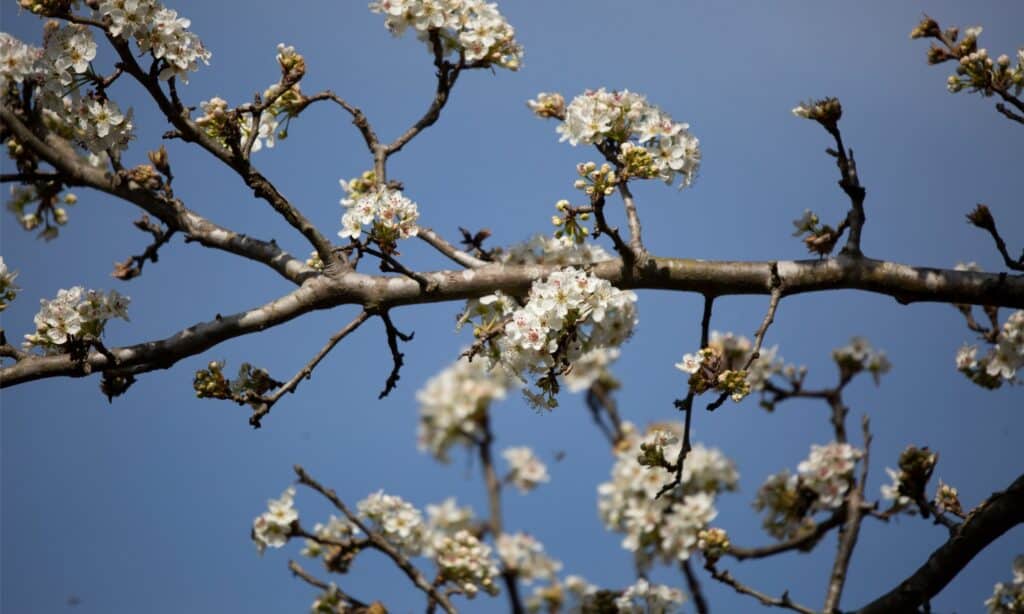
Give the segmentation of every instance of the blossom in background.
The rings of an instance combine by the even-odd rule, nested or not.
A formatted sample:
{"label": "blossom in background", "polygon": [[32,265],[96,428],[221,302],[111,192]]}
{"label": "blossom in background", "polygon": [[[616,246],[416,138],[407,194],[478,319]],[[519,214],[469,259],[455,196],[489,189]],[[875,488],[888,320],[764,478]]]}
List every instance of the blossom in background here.
{"label": "blossom in background", "polygon": [[504,450],[502,455],[509,464],[510,471],[508,479],[523,493],[527,493],[541,484],[550,481],[546,466],[535,455],[530,447],[512,447]]}
{"label": "blossom in background", "polygon": [[513,534],[500,534],[496,540],[496,547],[501,561],[505,569],[515,572],[516,577],[529,585],[539,579],[554,580],[558,572],[563,567],[560,562],[550,558],[544,551],[543,544],[529,534],[520,532]]}
{"label": "blossom in background", "polygon": [[874,349],[868,340],[862,337],[853,337],[848,345],[833,350],[832,357],[844,377],[850,377],[864,370],[868,371],[877,385],[880,381],[881,375],[889,372],[892,366],[884,351]]}
{"label": "blossom in background", "polygon": [[287,542],[291,532],[291,524],[298,520],[298,513],[294,506],[294,499],[295,491],[294,487],[288,487],[279,499],[269,499],[268,504],[268,510],[256,518],[253,523],[252,537],[259,552],[263,552],[266,547],[280,548]]}
{"label": "blossom in background", "polygon": [[461,358],[425,383],[416,396],[420,406],[417,438],[419,450],[429,453],[442,462],[447,462],[449,449],[455,445],[474,446],[474,438],[482,435],[481,424],[492,401],[505,399],[507,389],[514,383],[500,365],[489,367],[487,359],[472,360]]}
{"label": "blossom in background", "polygon": [[360,514],[373,522],[375,530],[400,550],[411,555],[419,554],[424,545],[427,534],[420,511],[399,497],[386,494],[381,490],[358,502],[357,507]]}
{"label": "blossom in background", "polygon": [[997,583],[994,588],[992,596],[984,602],[989,614],[1018,614],[1024,611],[1024,555],[1015,558],[1013,565],[1013,578],[1010,583]]}
{"label": "blossom in background", "polygon": [[632,585],[627,588],[614,602],[618,612],[625,614],[667,614],[681,611],[681,607],[686,599],[681,590],[670,587],[666,585],[652,584],[644,578],[640,578]]}
{"label": "blossom in background", "polygon": [[849,488],[854,466],[864,453],[847,443],[832,442],[823,446],[812,444],[810,456],[797,466],[798,475],[803,485],[809,488],[818,495],[818,506],[825,508],[836,508],[840,506]]}
{"label": "blossom in background", "polygon": [[460,530],[453,535],[441,537],[433,546],[435,560],[438,566],[440,578],[455,584],[471,600],[481,589],[492,595],[498,594],[499,590],[494,580],[500,574],[496,563],[491,557],[491,548],[468,531]]}
{"label": "blossom in background", "polygon": [[719,492],[736,489],[739,477],[734,465],[720,451],[695,444],[687,457],[680,484],[671,491],[656,499],[658,492],[673,480],[674,473],[655,463],[639,461],[660,458],[674,462],[681,446],[681,425],[675,423],[658,425],[642,437],[629,422],[622,425],[625,438],[617,448],[616,460],[611,473],[612,480],[598,486],[598,512],[607,529],[625,534],[622,545],[625,549],[642,554],[641,559],[648,561],[656,557],[665,561],[686,560],[696,548],[698,533],[715,518],[714,498]]}

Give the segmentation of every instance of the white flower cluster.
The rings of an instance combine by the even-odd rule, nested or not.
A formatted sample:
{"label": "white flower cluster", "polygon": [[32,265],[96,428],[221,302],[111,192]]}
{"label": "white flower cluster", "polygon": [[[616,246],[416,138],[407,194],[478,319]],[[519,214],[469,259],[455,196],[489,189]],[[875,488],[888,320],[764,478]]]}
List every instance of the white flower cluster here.
{"label": "white flower cluster", "polygon": [[882,375],[889,372],[892,366],[884,351],[874,349],[866,338],[860,337],[853,337],[848,345],[833,350],[832,357],[844,375],[852,375],[867,369],[877,385]]}
{"label": "white flower cluster", "polygon": [[505,568],[514,572],[519,579],[528,584],[538,579],[554,581],[557,573],[562,567],[562,563],[551,558],[546,554],[542,543],[528,534],[520,532],[513,534],[500,534],[496,540],[496,547],[500,558]]}
{"label": "white flower cluster", "polygon": [[883,499],[890,500],[896,508],[904,508],[912,503],[911,498],[900,493],[901,480],[899,471],[886,466],[885,470],[890,479],[892,480],[890,484],[881,485],[880,490]]}
{"label": "white flower cluster", "polygon": [[191,24],[190,20],[178,16],[177,12],[167,8],[154,0],[100,0],[96,13],[97,17],[110,19],[109,31],[113,36],[126,40],[133,37],[142,53],[151,53],[155,59],[165,61],[158,77],[165,80],[175,77],[186,83],[189,72],[196,72],[200,61],[208,65],[211,54],[196,35],[188,30]]}
{"label": "white flower cluster", "polygon": [[550,481],[550,477],[543,462],[539,460],[530,447],[514,447],[505,449],[502,454],[510,467],[510,472],[508,478],[517,489],[524,494],[532,490],[541,484]]}
{"label": "white flower cluster", "polygon": [[34,318],[36,332],[25,336],[25,348],[38,347],[49,353],[60,353],[68,350],[67,344],[76,341],[98,341],[102,335],[106,324],[112,317],[128,320],[127,307],[130,299],[113,290],[106,294],[93,290],[85,291],[80,285],[69,289],[60,290],[56,298],[51,300],[41,299],[40,310]]}
{"label": "white flower cluster", "polygon": [[534,281],[525,306],[512,312],[505,329],[502,363],[513,366],[513,371],[517,373],[542,367],[549,368],[557,358],[571,364],[595,348],[619,346],[628,338],[637,322],[635,306],[637,296],[631,291],[621,291],[607,281],[571,266],[551,273],[545,280]]}
{"label": "white flower cluster", "polygon": [[[658,107],[647,102],[645,96],[625,90],[609,92],[603,89],[589,90],[572,100],[565,110],[565,120],[557,128],[563,142],[567,140],[573,145],[583,144],[600,144],[607,140],[624,143],[633,139],[650,154],[653,171],[669,185],[674,182],[678,174],[681,178],[680,188],[689,186],[693,181],[699,168],[701,157],[698,139],[690,134],[688,124],[674,122],[672,118]],[[542,105],[542,101],[534,104]]]}
{"label": "white flower cluster", "polygon": [[294,506],[294,499],[295,491],[294,487],[288,487],[279,499],[268,499],[268,510],[256,518],[253,523],[252,536],[258,550],[261,554],[267,547],[280,548],[287,543],[291,530],[292,523],[298,520],[298,513]]}
{"label": "white flower cluster", "polygon": [[408,554],[418,554],[424,545],[427,532],[419,510],[399,497],[385,494],[381,490],[356,504],[359,512],[375,524],[375,530],[400,550]]}
{"label": "white flower cluster", "polygon": [[13,282],[19,273],[9,271],[7,266],[2,256],[0,256],[0,312],[4,311],[9,303],[14,300],[19,289]]}
{"label": "white flower cluster", "polygon": [[82,25],[70,24],[60,27],[48,27],[45,32],[43,50],[31,47],[4,33],[0,37],[0,94],[6,94],[10,83],[21,83],[27,79],[40,82],[39,100],[44,116],[55,130],[79,143],[95,156],[104,155],[108,150],[119,151],[125,148],[132,137],[131,111],[123,113],[114,101],[100,97],[83,95],[79,88],[83,81],[78,77],[89,72],[91,62],[96,56],[97,46],[89,29]]}
{"label": "white flower cluster", "polygon": [[[401,191],[382,186],[367,192],[358,194],[358,198],[346,197],[339,202],[347,209],[341,220],[342,230],[338,233],[340,237],[358,239],[363,230],[364,225],[371,225],[370,236],[382,245],[393,245],[397,240],[416,236],[418,232],[416,222],[419,216],[417,205],[403,195]],[[345,191],[352,195],[348,182],[341,180],[340,184]]]}
{"label": "white flower cluster", "polygon": [[994,346],[985,356],[977,357],[978,347],[964,345],[958,352],[956,358],[957,369],[981,385],[996,387],[1004,381],[1016,383],[1018,370],[1024,368],[1024,310],[1018,310],[1009,316],[997,335]]}
{"label": "white flower cluster", "polygon": [[42,60],[44,66],[52,72],[46,83],[51,87],[57,87],[52,78],[63,88],[70,88],[73,84],[75,75],[86,73],[97,52],[97,46],[89,29],[84,26],[76,25],[68,25],[58,29],[50,30],[45,35],[45,47]]}
{"label": "white flower cluster", "polygon": [[823,446],[812,445],[809,457],[798,465],[797,470],[802,484],[816,493],[818,497],[818,504],[822,507],[835,509],[841,505],[848,489],[856,463],[864,455],[861,451],[846,443],[832,442]]}
{"label": "white flower cluster", "polygon": [[682,605],[686,599],[681,590],[664,585],[652,584],[644,578],[640,578],[623,592],[614,602],[618,612],[622,614],[667,614],[680,611]]}
{"label": "white flower cluster", "polygon": [[[314,524],[313,532],[321,541],[344,542],[361,533],[358,527],[346,519],[331,515],[327,524],[319,523]],[[306,539],[305,546],[301,553],[305,557],[315,558],[320,556],[329,557],[331,553],[329,549],[325,551],[322,543],[312,539]]]}
{"label": "white flower cluster", "polygon": [[516,71],[520,67],[523,50],[515,39],[515,32],[498,10],[496,4],[490,4],[480,0],[375,0],[368,5],[371,11],[385,15],[385,25],[397,37],[410,27],[432,48],[429,33],[436,30],[446,53],[464,54],[467,62],[487,66],[497,66]]}
{"label": "white flower cluster", "polygon": [[457,585],[469,599],[473,599],[481,588],[492,596],[500,592],[494,580],[499,574],[498,568],[491,556],[491,548],[468,531],[460,530],[453,535],[440,538],[434,547],[435,559],[439,569],[439,575],[446,580]]}
{"label": "white flower cluster", "polygon": [[455,499],[450,497],[439,504],[430,504],[426,506],[428,530],[432,533],[453,533],[465,529],[470,529],[474,517],[472,507],[459,507]]}
{"label": "white flower cluster", "polygon": [[988,614],[1018,614],[1024,611],[1024,555],[1016,557],[1013,563],[1013,578],[1010,584],[1006,584],[1001,582],[996,584],[992,596],[983,603],[987,609]]}
{"label": "white flower cluster", "polygon": [[536,235],[529,240],[516,245],[497,255],[497,259],[500,263],[510,265],[521,265],[544,264],[562,266],[585,265],[612,259],[611,255],[599,245],[590,243],[577,244],[572,241],[565,241],[550,236]]}
{"label": "white flower cluster", "polygon": [[463,357],[429,380],[416,394],[420,406],[418,429],[418,446],[421,451],[426,451],[442,462],[448,462],[448,450],[455,445],[472,446],[475,438],[482,435],[481,423],[492,401],[504,399],[508,388],[514,383],[500,365],[489,367],[485,359],[469,360]]}
{"label": "white flower cluster", "polygon": [[26,44],[13,36],[5,32],[0,32],[0,95],[4,95],[12,83],[22,84],[26,79],[32,79],[38,76],[40,68],[39,62],[43,52],[42,49]]}
{"label": "white flower cluster", "polygon": [[608,367],[619,357],[621,352],[618,348],[597,348],[580,357],[573,366],[571,370],[561,376],[570,392],[576,393],[586,390],[592,386],[596,381],[612,377]]}
{"label": "white flower cluster", "polygon": [[648,561],[657,556],[666,561],[686,560],[697,545],[697,535],[718,515],[713,502],[717,493],[737,488],[738,474],[734,465],[717,450],[695,444],[685,460],[681,483],[672,491],[656,499],[658,492],[673,480],[674,474],[662,466],[642,465],[637,458],[653,452],[668,461],[674,462],[680,449],[681,424],[660,425],[642,438],[630,423],[623,423],[626,440],[619,446],[612,472],[612,481],[599,485],[598,512],[608,529],[624,533],[623,547],[634,552],[640,551]]}

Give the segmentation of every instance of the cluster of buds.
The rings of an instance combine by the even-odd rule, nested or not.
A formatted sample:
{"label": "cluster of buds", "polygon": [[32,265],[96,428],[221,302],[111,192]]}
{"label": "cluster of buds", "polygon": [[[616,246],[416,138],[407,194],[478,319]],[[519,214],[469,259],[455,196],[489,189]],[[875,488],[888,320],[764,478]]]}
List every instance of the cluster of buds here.
{"label": "cluster of buds", "polygon": [[963,512],[961,504],[958,497],[958,490],[950,485],[944,483],[940,480],[934,499],[934,503],[937,513],[941,514],[947,512],[957,516],[963,516]]}
{"label": "cluster of buds", "polygon": [[938,454],[930,451],[926,447],[920,448],[910,445],[899,456],[899,493],[915,501],[922,501],[926,500],[924,495],[926,486],[933,472],[938,459]]}
{"label": "cluster of buds", "polygon": [[778,539],[782,539],[804,535],[813,529],[815,523],[809,516],[817,500],[817,493],[802,483],[798,477],[785,471],[771,475],[761,486],[756,494],[753,506],[757,511],[762,511],[766,513],[761,525],[768,534]]}
{"label": "cluster of buds", "polygon": [[711,347],[706,347],[693,354],[686,354],[680,363],[675,364],[676,368],[689,375],[688,384],[693,391],[699,395],[711,390],[715,390],[729,395],[734,402],[739,402],[751,392],[751,386],[748,380],[748,371],[740,369],[728,369],[725,359],[721,350]]}
{"label": "cluster of buds", "polygon": [[206,369],[198,370],[194,376],[193,387],[198,398],[230,399],[240,403],[245,403],[259,399],[268,392],[282,385],[282,383],[272,378],[265,369],[253,367],[250,363],[242,363],[239,369],[237,377],[233,380],[229,380],[223,375],[224,361],[211,361]]}
{"label": "cluster of buds", "polygon": [[620,151],[617,157],[620,167],[620,174],[622,181],[632,177],[643,179],[653,179],[661,176],[650,150],[627,141],[620,144]]}
{"label": "cluster of buds", "polygon": [[453,535],[440,538],[434,548],[436,561],[439,569],[439,578],[454,584],[469,598],[474,598],[481,589],[492,595],[498,595],[499,589],[494,580],[499,576],[499,569],[491,556],[491,548],[467,530],[460,530]]}
{"label": "cluster of buds", "polygon": [[953,26],[943,31],[935,20],[926,16],[910,33],[911,39],[924,38],[935,39],[939,44],[932,43],[927,53],[927,62],[933,65],[955,60],[957,64],[954,74],[947,78],[947,89],[954,94],[966,88],[989,97],[996,92],[1012,92],[1017,96],[1024,88],[1024,48],[1017,51],[1017,65],[1013,66],[1010,56],[1003,54],[994,60],[989,55],[987,49],[978,47],[978,39],[983,29],[979,27],[966,28],[961,39],[959,29]]}
{"label": "cluster of buds", "polygon": [[864,337],[853,337],[849,345],[833,350],[832,357],[839,369],[841,377],[845,380],[851,378],[861,372],[866,371],[870,373],[876,385],[880,382],[881,375],[889,372],[892,366],[884,351],[874,349]]}
{"label": "cluster of buds", "polygon": [[20,225],[27,231],[32,231],[42,226],[39,237],[48,241],[59,237],[59,227],[68,223],[68,214],[66,206],[72,206],[77,203],[77,196],[70,192],[63,192],[60,182],[45,181],[30,185],[12,185],[7,207],[17,218]]}
{"label": "cluster of buds", "polygon": [[792,222],[796,229],[792,236],[797,237],[806,234],[803,240],[809,252],[818,254],[821,258],[831,253],[840,236],[840,232],[826,224],[821,224],[817,215],[807,208],[802,216]]}
{"label": "cluster of buds", "polygon": [[555,238],[573,245],[582,244],[591,233],[590,229],[580,223],[590,220],[592,207],[572,207],[568,200],[558,200],[555,206],[556,210],[562,215],[552,215],[552,223],[559,229],[554,232]]}
{"label": "cluster of buds", "polygon": [[728,551],[731,545],[727,534],[725,530],[720,528],[709,528],[698,532],[698,547],[708,562],[713,564],[715,562]]}
{"label": "cluster of buds", "polygon": [[581,177],[574,182],[574,188],[582,191],[590,197],[593,202],[613,193],[618,182],[616,174],[609,164],[604,163],[599,167],[593,161],[577,164],[577,173]]}
{"label": "cluster of buds", "polygon": [[537,95],[536,100],[528,100],[527,105],[536,116],[540,118],[545,118],[564,119],[565,113],[565,98],[559,93],[550,93],[542,92]]}
{"label": "cluster of buds", "polygon": [[827,98],[802,102],[792,109],[792,112],[795,116],[816,121],[824,126],[830,132],[836,129],[838,122],[842,115],[842,109],[840,101],[836,98],[832,97]]}

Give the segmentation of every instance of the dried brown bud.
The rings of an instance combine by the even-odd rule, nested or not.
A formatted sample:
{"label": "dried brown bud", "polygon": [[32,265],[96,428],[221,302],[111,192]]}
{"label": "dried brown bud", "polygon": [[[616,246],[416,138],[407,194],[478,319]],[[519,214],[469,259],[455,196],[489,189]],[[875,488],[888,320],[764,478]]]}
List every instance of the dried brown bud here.
{"label": "dried brown bud", "polygon": [[944,49],[933,44],[929,49],[927,53],[927,60],[930,65],[939,64],[949,60],[954,59],[954,56]]}
{"label": "dried brown bud", "polygon": [[938,23],[926,15],[919,24],[910,32],[910,39],[925,38],[930,38],[939,37],[941,33]]}
{"label": "dried brown bud", "polygon": [[804,238],[804,242],[807,247],[809,252],[818,254],[821,256],[825,256],[831,253],[839,237],[839,236],[831,227],[826,225],[818,233],[812,234]]}
{"label": "dried brown bud", "polygon": [[977,227],[991,232],[995,230],[995,221],[990,211],[986,205],[979,203],[973,211],[966,215],[969,222]]}
{"label": "dried brown bud", "polygon": [[138,276],[142,272],[139,268],[135,266],[134,259],[131,257],[122,262],[116,262],[113,271],[111,275],[116,278],[125,281],[132,279]]}

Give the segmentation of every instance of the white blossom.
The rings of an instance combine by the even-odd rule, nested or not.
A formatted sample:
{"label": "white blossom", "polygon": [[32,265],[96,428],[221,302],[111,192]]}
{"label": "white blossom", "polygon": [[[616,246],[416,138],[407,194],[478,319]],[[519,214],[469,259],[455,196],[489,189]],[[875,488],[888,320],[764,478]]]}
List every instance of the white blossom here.
{"label": "white blossom", "polygon": [[80,285],[69,289],[61,289],[54,300],[40,300],[40,310],[34,318],[36,332],[25,336],[25,348],[37,347],[48,353],[60,353],[68,350],[67,344],[71,341],[97,341],[101,338],[107,322],[113,318],[128,320],[127,313],[128,298],[113,290],[106,294],[93,290],[86,291]]}
{"label": "white blossom", "polygon": [[1018,614],[1024,611],[1024,555],[1016,557],[1013,563],[1013,580],[1009,583],[997,583],[993,590],[993,595],[984,602],[989,614]]}
{"label": "white blossom", "polygon": [[460,530],[453,535],[440,537],[433,546],[433,556],[439,568],[439,575],[447,581],[456,584],[468,598],[473,599],[481,588],[493,596],[500,592],[495,582],[499,572],[496,562],[491,558],[491,548],[468,531]]}
{"label": "white blossom", "polygon": [[377,531],[395,546],[409,554],[418,554],[423,547],[427,533],[420,511],[399,497],[385,494],[382,490],[357,503],[359,513],[373,522]]}
{"label": "white blossom", "polygon": [[797,470],[802,484],[818,494],[818,505],[825,508],[836,508],[840,506],[849,488],[854,466],[864,453],[847,443],[832,442],[823,446],[812,444],[810,456],[798,465]]}
{"label": "white blossom", "polygon": [[505,568],[515,572],[518,578],[528,585],[538,579],[553,580],[562,567],[561,563],[547,556],[542,543],[529,534],[520,532],[513,534],[500,534],[496,540],[496,547],[500,558]]}
{"label": "white blossom", "polygon": [[268,499],[268,510],[256,518],[253,523],[252,537],[258,549],[261,553],[266,547],[279,548],[286,544],[291,531],[291,524],[298,519],[298,512],[293,508],[295,491],[294,487],[288,487],[279,499]]}
{"label": "white blossom", "polygon": [[609,92],[602,88],[597,90],[588,90],[575,98],[565,109],[565,119],[557,128],[562,140],[574,145],[582,144],[599,144],[608,139],[619,142],[634,140],[636,145],[644,147],[652,157],[652,163],[659,177],[669,184],[673,184],[677,176],[681,177],[680,188],[689,186],[693,181],[699,168],[701,157],[698,139],[689,134],[689,124],[675,122],[669,115],[656,106],[648,103],[644,96],[627,90]]}
{"label": "white blossom", "polygon": [[[382,186],[367,193],[360,193],[358,198],[344,198],[339,202],[348,209],[342,218],[342,230],[338,233],[340,237],[358,239],[365,225],[371,225],[370,235],[379,242],[386,244],[393,243],[398,240],[416,236],[418,229],[416,222],[419,216],[417,205],[403,195],[401,191]],[[342,188],[347,190],[348,184],[341,180]]]}
{"label": "white blossom", "polygon": [[670,587],[666,585],[652,584],[644,578],[640,578],[632,585],[627,588],[614,602],[619,613],[626,614],[667,614],[681,611],[681,607],[686,599],[681,590]]}
{"label": "white blossom", "polygon": [[510,467],[509,479],[522,493],[526,493],[534,489],[542,483],[550,481],[546,466],[540,461],[529,447],[512,447],[504,450],[502,455],[508,463]]}

